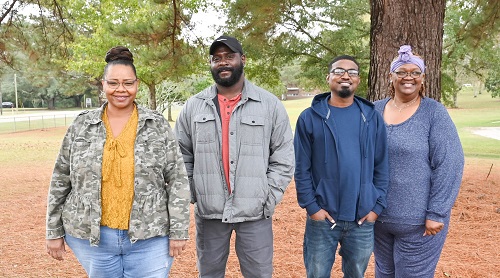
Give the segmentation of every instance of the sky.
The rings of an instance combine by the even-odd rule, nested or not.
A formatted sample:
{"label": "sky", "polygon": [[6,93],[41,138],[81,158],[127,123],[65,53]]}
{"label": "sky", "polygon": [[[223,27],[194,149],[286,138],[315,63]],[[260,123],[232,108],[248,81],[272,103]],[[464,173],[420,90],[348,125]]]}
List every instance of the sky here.
{"label": "sky", "polygon": [[214,4],[207,9],[199,12],[192,17],[191,21],[194,26],[194,29],[187,33],[190,39],[194,39],[190,36],[194,35],[198,38],[203,38],[206,43],[210,43],[217,37],[224,34],[217,33],[217,28],[223,25],[226,21],[226,17],[221,17],[219,13],[216,11],[216,7],[220,4],[221,0],[213,0]]}
{"label": "sky", "polygon": [[[208,0],[213,3],[207,9],[201,10],[196,14],[194,14],[191,21],[194,27],[192,30],[188,30],[183,33],[189,40],[193,41],[197,38],[202,38],[204,42],[209,44],[214,39],[222,34],[217,33],[217,28],[223,25],[226,21],[226,17],[221,17],[216,9],[222,4],[222,0]],[[23,8],[20,12],[24,14],[38,13],[38,8],[35,6],[28,6]],[[10,2],[9,0],[0,0],[0,7],[5,3]]]}

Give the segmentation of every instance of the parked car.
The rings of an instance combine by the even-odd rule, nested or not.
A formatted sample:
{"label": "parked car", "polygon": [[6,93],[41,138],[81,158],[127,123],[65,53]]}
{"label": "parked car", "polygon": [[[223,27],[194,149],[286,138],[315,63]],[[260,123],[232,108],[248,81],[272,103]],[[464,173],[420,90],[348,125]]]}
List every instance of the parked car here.
{"label": "parked car", "polygon": [[2,102],[2,107],[5,108],[13,108],[14,106],[15,105],[11,102]]}

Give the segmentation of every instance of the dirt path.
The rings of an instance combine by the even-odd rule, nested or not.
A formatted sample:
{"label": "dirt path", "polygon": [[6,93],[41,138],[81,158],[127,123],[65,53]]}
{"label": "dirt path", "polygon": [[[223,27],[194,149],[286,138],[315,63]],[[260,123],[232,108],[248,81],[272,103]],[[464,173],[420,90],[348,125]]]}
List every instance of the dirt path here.
{"label": "dirt path", "polygon": [[[59,262],[52,259],[45,253],[45,216],[47,188],[50,178],[53,160],[41,165],[15,165],[2,167],[0,174],[0,233],[3,237],[0,241],[0,277],[85,277],[83,270],[69,249],[65,261]],[[453,211],[449,235],[435,277],[485,277],[489,278],[500,277],[500,216],[500,161],[481,159],[466,159],[465,173],[461,190]],[[275,270],[274,277],[282,278],[291,277],[306,277],[302,260],[302,242],[305,219],[305,212],[297,206],[294,184],[292,182],[282,202],[278,207],[274,219],[275,249]],[[194,240],[194,227],[190,231],[191,239],[187,251],[174,262],[170,277],[197,277]],[[241,277],[234,250],[232,247],[227,269],[227,277]],[[333,277],[341,277],[339,260],[333,272]],[[371,261],[366,277],[373,277],[373,261]],[[493,163],[492,171],[486,180],[486,178]]]}
{"label": "dirt path", "polygon": [[479,128],[474,128],[472,129],[472,133],[485,137],[491,138],[493,139],[500,140],[500,127],[481,127]]}

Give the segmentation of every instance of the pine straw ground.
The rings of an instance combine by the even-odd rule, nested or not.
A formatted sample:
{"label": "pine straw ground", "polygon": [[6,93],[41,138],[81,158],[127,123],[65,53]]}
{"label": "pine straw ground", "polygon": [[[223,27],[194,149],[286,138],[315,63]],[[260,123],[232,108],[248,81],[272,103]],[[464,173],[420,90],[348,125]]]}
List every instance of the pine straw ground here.
{"label": "pine straw ground", "polygon": [[[25,146],[33,149],[33,155],[37,155],[38,150],[48,149],[54,152],[54,156],[39,165],[21,165],[14,163],[0,167],[0,277],[85,277],[84,272],[69,249],[63,262],[51,259],[45,252],[45,214],[47,189],[51,173],[53,161],[59,143],[43,142],[43,131],[28,132],[27,136],[40,136],[40,143],[35,146]],[[452,219],[449,233],[442,256],[437,268],[435,277],[500,277],[500,198],[500,164],[498,160],[478,159],[467,158],[463,182],[459,196],[452,213]],[[274,261],[274,277],[306,277],[302,261],[302,242],[305,219],[305,212],[297,206],[293,181],[274,215],[275,254]],[[197,277],[195,258],[194,229],[191,225],[190,239],[187,250],[175,260],[170,277]],[[241,277],[233,243],[225,277]],[[342,277],[339,257],[332,272],[332,277]],[[373,258],[365,277],[373,277]],[[489,176],[490,168],[494,165]]]}

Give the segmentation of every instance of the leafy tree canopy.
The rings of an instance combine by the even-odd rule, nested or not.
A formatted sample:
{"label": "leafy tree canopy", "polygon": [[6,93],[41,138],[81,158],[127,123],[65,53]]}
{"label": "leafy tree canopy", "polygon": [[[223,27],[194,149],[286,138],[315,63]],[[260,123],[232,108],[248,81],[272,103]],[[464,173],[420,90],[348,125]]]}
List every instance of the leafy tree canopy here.
{"label": "leafy tree canopy", "polygon": [[[255,0],[220,0],[215,4],[213,0],[121,0],[111,1],[79,0],[54,1],[48,0],[6,0],[0,8],[0,74],[10,68],[42,91],[38,96],[54,94],[55,90],[47,89],[56,84],[60,91],[59,98],[77,96],[90,89],[97,92],[105,63],[104,56],[108,49],[117,45],[128,46],[136,56],[138,75],[148,92],[148,102],[152,108],[156,107],[156,91],[170,91],[159,88],[165,82],[180,83],[190,75],[209,72],[206,62],[207,46],[201,38],[189,39],[184,34],[193,28],[191,21],[193,14],[212,5],[218,5],[217,11],[227,22],[222,31],[241,40],[249,62],[246,68],[247,78],[280,96],[287,86],[296,86],[312,91],[327,90],[325,79],[328,63],[333,57],[343,54],[350,54],[357,58],[361,66],[362,83],[357,93],[368,92],[367,83],[370,60],[370,2],[365,0],[279,0],[275,1]],[[488,83],[487,87],[490,92],[500,70],[499,55],[500,1],[472,0],[447,1],[443,43],[442,79],[443,100],[451,105],[461,85],[471,78]],[[21,12],[28,7],[36,11],[30,14]]]}

